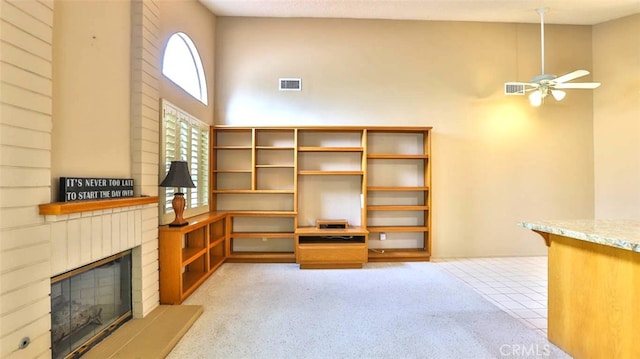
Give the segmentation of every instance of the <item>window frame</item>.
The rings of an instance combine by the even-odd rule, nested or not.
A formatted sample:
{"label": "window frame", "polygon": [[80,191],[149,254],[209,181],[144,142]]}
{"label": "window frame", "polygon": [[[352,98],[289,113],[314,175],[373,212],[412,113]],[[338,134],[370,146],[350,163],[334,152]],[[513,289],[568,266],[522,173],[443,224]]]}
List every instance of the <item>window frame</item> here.
{"label": "window frame", "polygon": [[[159,182],[166,176],[172,160],[182,160],[187,161],[191,176],[196,188],[187,188],[181,189],[184,194],[186,205],[184,214],[185,218],[208,212],[210,207],[209,191],[210,141],[210,126],[167,100],[161,99],[161,146],[159,166]],[[171,204],[176,189],[172,187],[159,189],[159,216],[160,224],[170,223],[175,217]],[[183,138],[183,142],[175,139],[173,144],[168,140],[172,137],[176,139]],[[174,121],[168,120],[168,115],[172,114],[176,117]],[[181,127],[183,132],[178,137],[178,132]],[[173,123],[173,128],[169,128],[168,123]],[[197,158],[193,158],[194,152]]]}
{"label": "window frame", "polygon": [[[208,107],[208,94],[206,78],[201,58],[195,44],[189,36],[183,32],[176,32],[170,36],[164,48],[163,54],[162,67],[161,71],[164,77],[168,79],[182,89],[191,96],[201,102]],[[197,75],[197,79],[186,78],[179,76],[173,76],[175,71],[179,71],[180,68],[184,68],[185,63],[175,64],[168,62],[167,54],[167,50],[172,50],[173,47],[169,46],[175,41],[179,41],[187,47],[189,53],[178,53],[177,55],[190,58],[191,61],[186,61],[190,65],[189,69],[193,71]],[[199,87],[196,94],[185,83],[189,81],[197,81]],[[172,65],[176,65],[175,69]]]}

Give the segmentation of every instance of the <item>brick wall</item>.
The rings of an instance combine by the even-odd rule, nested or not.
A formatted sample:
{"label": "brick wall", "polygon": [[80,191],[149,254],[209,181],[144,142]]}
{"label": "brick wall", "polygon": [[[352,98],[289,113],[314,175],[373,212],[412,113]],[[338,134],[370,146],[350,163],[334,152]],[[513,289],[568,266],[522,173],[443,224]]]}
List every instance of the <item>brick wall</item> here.
{"label": "brick wall", "polygon": [[[159,122],[160,74],[161,45],[159,38],[160,17],[158,5],[153,1],[134,0],[130,11],[132,15],[131,72],[131,132],[132,174],[136,184],[134,190],[135,194],[158,195],[159,172],[160,128]],[[158,211],[157,206],[142,213],[141,224],[141,245],[134,250],[132,259],[133,273],[133,283],[134,317],[144,317],[159,304],[158,239]]]}
{"label": "brick wall", "polygon": [[[38,213],[37,204],[49,202],[52,114],[52,55],[53,1],[18,1],[0,0],[0,87],[0,283],[0,357],[47,357],[49,353],[50,337],[49,333],[51,230]],[[32,343],[24,350],[18,350],[20,339],[29,336]]]}
{"label": "brick wall", "polygon": [[[158,215],[157,204],[45,218],[39,215],[38,204],[51,202],[51,191],[52,75],[53,21],[55,8],[53,0],[0,0],[0,143],[0,358],[50,358],[50,278],[54,275],[132,247],[134,316],[142,317],[159,304],[157,236]],[[158,82],[159,75],[157,33],[159,19],[157,5],[152,1],[136,1],[132,1],[132,147],[132,176],[136,182],[136,194],[156,195],[158,176]],[[23,337],[30,337],[31,343],[24,349],[17,348]]]}

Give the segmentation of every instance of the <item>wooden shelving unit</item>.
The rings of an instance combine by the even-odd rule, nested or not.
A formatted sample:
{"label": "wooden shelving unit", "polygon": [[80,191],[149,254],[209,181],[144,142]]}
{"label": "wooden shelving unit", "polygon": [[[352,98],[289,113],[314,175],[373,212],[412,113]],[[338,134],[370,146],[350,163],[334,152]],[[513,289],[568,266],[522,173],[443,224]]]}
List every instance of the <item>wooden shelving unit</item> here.
{"label": "wooden shelving unit", "polygon": [[363,148],[361,147],[299,147],[297,152],[363,152]]}
{"label": "wooden shelving unit", "polygon": [[160,226],[159,232],[160,297],[161,304],[179,304],[195,290],[212,273],[226,260],[227,254],[226,213],[209,213],[189,218],[189,224],[182,227]]}
{"label": "wooden shelving unit", "polygon": [[295,207],[296,185],[296,146],[297,130],[292,128],[212,127],[211,135],[212,143],[212,172],[210,206],[219,211],[227,211],[227,260],[234,262],[295,262],[294,235],[296,215]]}
{"label": "wooden shelving unit", "polygon": [[227,224],[227,252],[229,261],[300,261],[298,231],[309,226],[317,219],[348,219],[349,223],[367,232],[366,249],[368,260],[390,261],[429,260],[431,247],[430,227],[431,223],[430,206],[430,127],[367,127],[345,126],[309,127],[248,127],[214,126],[212,130],[212,157],[211,204],[213,209],[229,213]]}
{"label": "wooden shelving unit", "polygon": [[[302,128],[298,130],[298,204],[298,210],[302,218],[312,218],[316,220],[346,220],[350,227],[342,229],[319,229],[308,225],[312,223],[304,223],[296,225],[296,261],[302,269],[333,268],[361,268],[367,261],[367,231],[362,225],[365,212],[361,204],[365,187],[365,173],[366,169],[365,152],[366,139],[364,130],[345,130],[337,127],[325,128]],[[325,203],[321,198],[327,198],[337,192],[345,193],[338,203]]]}
{"label": "wooden shelving unit", "polygon": [[[164,304],[179,304],[224,262],[297,262],[304,268],[358,268],[368,261],[425,261],[431,259],[431,214],[430,127],[328,127],[262,128],[214,126],[211,130],[210,213],[190,218],[189,225],[182,227],[161,226],[159,230],[160,264],[160,301]],[[313,227],[318,219],[325,220],[347,220],[349,229],[323,230]],[[42,214],[62,214],[72,210],[80,204],[51,204],[41,206]],[[139,204],[157,202],[157,197],[130,199],[124,202]],[[92,208],[93,204],[88,203],[81,206]],[[120,205],[117,201],[107,205]]]}
{"label": "wooden shelving unit", "polygon": [[379,205],[377,206],[368,206],[367,209],[369,211],[373,211],[377,210],[384,211],[423,211],[428,210],[428,207],[424,205]]}
{"label": "wooden shelving unit", "polygon": [[213,193],[218,194],[292,194],[295,192],[292,190],[243,190],[239,189],[241,190],[216,190],[212,191]]}
{"label": "wooden shelving unit", "polygon": [[[431,222],[430,209],[430,128],[380,128],[367,131],[367,161],[370,174],[367,185],[367,228],[371,234],[369,260],[374,261],[400,260],[404,261],[429,260],[431,251],[430,226]],[[401,175],[394,175],[398,170]],[[396,218],[403,218],[402,222]]]}
{"label": "wooden shelving unit", "polygon": [[[294,235],[294,225],[296,213],[291,211],[243,211],[239,212],[229,212],[227,216],[228,240],[227,245],[228,261],[233,262],[294,262],[295,258],[293,245]],[[271,225],[280,221],[275,227]]]}
{"label": "wooden shelving unit", "polygon": [[299,175],[362,175],[365,173],[362,171],[350,171],[330,170],[303,170],[298,172]]}

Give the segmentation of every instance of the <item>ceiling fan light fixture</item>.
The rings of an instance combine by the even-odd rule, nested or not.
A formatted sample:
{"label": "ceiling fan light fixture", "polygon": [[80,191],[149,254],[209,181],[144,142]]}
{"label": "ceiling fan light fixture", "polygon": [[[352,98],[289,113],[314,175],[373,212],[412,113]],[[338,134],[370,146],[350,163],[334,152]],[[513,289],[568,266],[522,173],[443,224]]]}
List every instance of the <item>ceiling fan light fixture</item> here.
{"label": "ceiling fan light fixture", "polygon": [[566,92],[561,90],[549,90],[556,101],[560,101],[565,98],[566,94]]}
{"label": "ceiling fan light fixture", "polygon": [[542,102],[543,96],[542,92],[539,90],[534,90],[529,96],[529,100],[531,105],[535,107],[537,107],[541,106]]}
{"label": "ceiling fan light fixture", "polygon": [[[560,101],[564,99],[566,95],[565,89],[594,89],[600,86],[600,82],[568,82],[587,75],[590,71],[579,69],[560,76],[545,73],[544,21],[544,13],[548,11],[548,7],[536,9],[540,17],[541,74],[536,76],[528,83],[516,82],[511,82],[505,83],[505,95],[519,94],[523,95],[525,92],[530,91],[529,100],[532,106],[539,107],[543,102],[545,97],[552,95],[556,101]],[[520,86],[521,91],[514,91],[513,89],[516,85]]]}

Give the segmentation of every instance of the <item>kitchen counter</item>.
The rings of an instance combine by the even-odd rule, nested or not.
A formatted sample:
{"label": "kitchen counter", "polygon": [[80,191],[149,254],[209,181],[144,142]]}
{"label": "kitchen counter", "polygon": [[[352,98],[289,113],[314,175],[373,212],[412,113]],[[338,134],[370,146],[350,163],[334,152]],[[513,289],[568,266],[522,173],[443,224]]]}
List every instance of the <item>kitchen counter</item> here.
{"label": "kitchen counter", "polygon": [[637,342],[637,336],[640,331],[640,260],[640,221],[634,220],[546,220],[518,223],[523,227],[534,231],[543,237],[548,247],[548,339],[575,358],[640,358],[640,346]]}
{"label": "kitchen counter", "polygon": [[640,220],[544,220],[546,221],[524,222],[519,223],[519,225],[534,231],[558,235],[599,244],[632,251],[636,252],[640,252]]}

